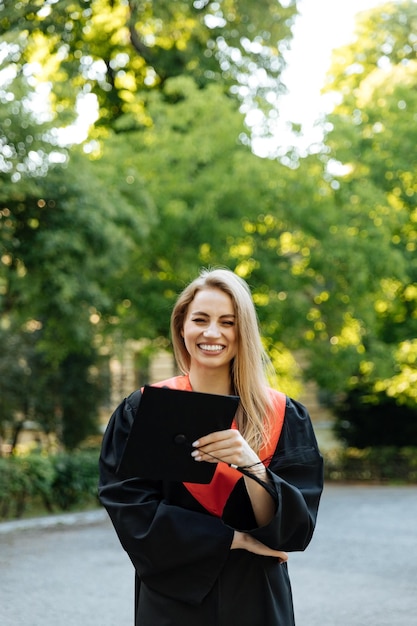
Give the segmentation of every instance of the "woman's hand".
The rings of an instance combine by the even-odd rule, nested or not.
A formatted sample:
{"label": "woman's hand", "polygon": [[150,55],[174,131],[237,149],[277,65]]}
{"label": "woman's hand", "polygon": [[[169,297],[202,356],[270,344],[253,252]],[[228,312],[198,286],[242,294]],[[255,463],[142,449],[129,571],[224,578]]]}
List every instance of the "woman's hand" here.
{"label": "woman's hand", "polygon": [[237,467],[251,466],[260,463],[260,459],[248,444],[237,429],[229,429],[215,432],[201,438],[197,441],[193,443],[194,450],[192,455],[196,461],[216,462],[221,461]]}
{"label": "woman's hand", "polygon": [[282,563],[288,561],[288,554],[282,551],[274,550],[265,545],[248,534],[239,531],[235,531],[232,543],[230,549],[243,549],[255,554],[265,556],[276,557]]}
{"label": "woman's hand", "polygon": [[[268,477],[266,468],[238,430],[234,429],[215,432],[201,438],[192,444],[195,449],[192,454],[196,461],[216,462],[221,461],[233,466],[245,468],[263,482],[268,482]],[[259,526],[266,526],[271,520],[275,513],[275,503],[273,499],[264,488],[249,476],[244,475],[245,486],[251,502],[255,518]]]}

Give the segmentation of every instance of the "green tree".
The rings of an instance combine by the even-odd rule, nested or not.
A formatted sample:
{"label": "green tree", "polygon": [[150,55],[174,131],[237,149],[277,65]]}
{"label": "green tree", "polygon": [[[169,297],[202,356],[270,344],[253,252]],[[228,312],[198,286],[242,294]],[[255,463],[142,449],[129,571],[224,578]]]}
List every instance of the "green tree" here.
{"label": "green tree", "polygon": [[8,238],[4,243],[7,264],[4,271],[7,278],[4,312],[21,310],[25,318],[29,317],[40,321],[51,360],[61,360],[74,345],[79,349],[88,344],[92,334],[91,318],[95,311],[111,311],[112,304],[107,285],[126,263],[133,248],[145,235],[152,219],[152,210],[140,187],[134,193],[129,183],[119,175],[103,187],[101,177],[97,177],[97,165],[74,153],[66,167],[58,166],[49,169],[48,176],[37,180],[38,189],[36,194],[22,198],[16,187],[16,193],[7,203],[7,218]]}
{"label": "green tree", "polygon": [[[187,74],[201,90],[217,81],[222,90],[262,106],[275,92],[284,63],[282,54],[288,44],[295,3],[266,0],[254,7],[252,2],[190,3],[176,2],[158,4],[107,0],[47,2],[23,0],[14,6],[0,1],[1,49],[2,99],[0,145],[1,206],[0,237],[2,249],[0,273],[1,325],[12,330],[24,359],[44,382],[45,416],[37,403],[37,417],[49,428],[47,413],[62,415],[61,437],[72,446],[80,435],[68,433],[75,414],[62,394],[65,381],[75,391],[77,371],[87,385],[98,338],[115,329],[124,331],[132,317],[142,321],[134,327],[144,337],[159,326],[154,319],[158,292],[149,276],[160,282],[164,279],[163,237],[156,243],[154,203],[158,208],[160,226],[168,225],[173,236],[190,220],[183,210],[181,219],[166,220],[167,214],[176,212],[173,200],[169,206],[155,202],[155,181],[146,180],[127,151],[136,137],[127,131],[148,128],[153,122],[147,108],[155,91],[163,92],[162,98],[174,108],[177,96],[168,84],[171,78]],[[60,147],[59,129],[76,120],[76,105],[83,106],[83,96],[94,92],[99,102],[99,120],[90,138],[101,138],[104,157],[97,160],[98,142],[86,145],[91,161],[84,154]],[[142,268],[146,290],[139,292],[147,304],[146,315],[126,297]],[[200,178],[200,193],[207,192],[210,177]],[[201,225],[196,215],[191,218],[192,232]],[[161,153],[155,165],[158,172],[165,164]],[[123,140],[119,142],[108,132],[111,126]],[[256,87],[250,87],[250,76],[257,72]],[[236,125],[234,121],[231,128],[223,127],[230,137]],[[194,175],[191,161],[185,177]],[[171,285],[162,293],[172,295]],[[153,236],[145,247],[146,236]],[[153,265],[163,270],[154,273]],[[211,226],[207,215],[206,228]]]}
{"label": "green tree", "polygon": [[[177,77],[166,81],[162,91],[150,94],[147,106],[155,124],[129,135],[135,151],[125,152],[123,134],[114,134],[104,142],[101,167],[116,155],[120,168],[139,172],[143,184],[156,208],[158,219],[151,229],[149,236],[137,250],[132,260],[131,271],[125,274],[125,280],[119,280],[114,292],[119,298],[119,327],[125,336],[144,337],[167,341],[170,311],[177,294],[202,266],[224,265],[232,268],[242,276],[249,279],[253,288],[266,340],[275,355],[281,383],[289,390],[289,372],[294,373],[294,364],[282,341],[286,336],[281,327],[278,333],[276,316],[284,281],[287,286],[290,279],[280,276],[274,264],[277,252],[268,250],[260,255],[252,232],[247,226],[269,213],[287,209],[283,198],[289,172],[280,163],[261,159],[253,154],[249,147],[240,143],[237,138],[245,130],[243,114],[238,110],[237,103],[225,95],[221,86],[212,85],[201,91],[191,78]],[[272,283],[268,293],[275,293],[275,308],[270,307],[273,297],[265,303],[265,284]],[[264,283],[260,282],[262,267],[269,261],[270,273],[265,268]]]}
{"label": "green tree", "polygon": [[[100,107],[100,123],[108,126],[122,114],[130,114],[132,126],[148,124],[149,118],[143,104],[143,94],[151,89],[160,88],[168,78],[188,74],[202,87],[214,81],[219,82],[260,106],[268,109],[266,95],[276,97],[278,79],[284,66],[284,54],[291,39],[291,26],[296,10],[295,1],[260,0],[255,4],[250,0],[195,1],[191,3],[178,0],[157,3],[135,0],[47,0],[23,0],[16,5],[0,3],[0,23],[5,42],[16,47],[14,64],[19,68],[30,67],[34,80],[40,83],[47,81],[51,84],[50,102],[52,111],[69,116],[74,112],[77,99],[80,95],[92,92],[96,94]],[[257,74],[256,87],[252,79]]]}
{"label": "green tree", "polygon": [[[126,178],[120,169],[108,176],[106,188],[101,184],[106,172],[98,173],[98,165],[73,152],[72,157],[66,166],[58,165],[49,168],[47,176],[34,179],[29,187],[14,187],[2,209],[1,231],[2,237],[2,325],[4,329],[12,328],[19,344],[24,347],[31,333],[36,341],[22,358],[38,387],[28,386],[27,391],[15,389],[15,410],[11,415],[10,401],[0,419],[17,423],[14,416],[20,414],[18,393],[26,395],[25,402],[30,404],[31,414],[48,431],[54,423],[64,445],[74,446],[93,428],[98,416],[97,386],[97,377],[91,374],[93,366],[99,362],[100,332],[105,320],[115,314],[111,287],[129,263],[132,252],[145,236],[153,217],[153,210],[140,185]],[[7,375],[2,381],[7,385],[11,382]],[[60,416],[59,424],[55,420],[56,415]]]}
{"label": "green tree", "polygon": [[[360,429],[361,412],[357,411],[358,401],[368,407],[373,416],[373,435],[381,442],[380,429],[384,433],[383,442],[394,444],[401,439],[400,433],[408,432],[408,443],[417,442],[417,362],[416,358],[417,312],[417,188],[415,183],[417,171],[415,114],[417,103],[415,87],[417,76],[415,29],[417,25],[417,5],[413,2],[386,3],[381,9],[364,14],[358,24],[358,40],[336,53],[328,89],[336,89],[344,96],[328,120],[333,126],[327,137],[330,157],[335,160],[343,174],[335,177],[336,199],[356,237],[374,245],[369,248],[368,266],[374,273],[373,280],[363,282],[364,293],[357,302],[351,316],[357,330],[355,339],[348,341],[350,350],[356,352],[344,388],[347,394],[339,411],[346,428],[338,427],[348,441],[363,439]],[[397,440],[378,418],[378,410],[380,415],[396,415]],[[347,349],[338,340],[330,348],[329,353],[339,360]]]}
{"label": "green tree", "polygon": [[24,327],[13,328],[9,327],[0,331],[0,436],[10,444],[11,453],[15,450],[22,429],[31,424],[44,433],[52,446],[56,446],[56,441],[68,449],[74,448],[89,435],[97,432],[98,407],[103,405],[108,399],[108,391],[109,387],[105,367],[99,369],[100,361],[93,346],[84,346],[82,354],[74,349],[55,367],[48,360],[48,354],[38,348],[43,334],[33,320]]}

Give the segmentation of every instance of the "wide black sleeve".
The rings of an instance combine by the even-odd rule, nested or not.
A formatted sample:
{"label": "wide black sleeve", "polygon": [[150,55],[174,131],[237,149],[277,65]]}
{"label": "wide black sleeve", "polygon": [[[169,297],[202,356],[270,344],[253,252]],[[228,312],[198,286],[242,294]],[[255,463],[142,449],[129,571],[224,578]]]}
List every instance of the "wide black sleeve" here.
{"label": "wide black sleeve", "polygon": [[216,517],[170,504],[164,497],[162,482],[137,478],[123,479],[117,476],[117,470],[141,392],[135,392],[118,407],[111,418],[103,438],[100,460],[99,499],[108,512],[121,543],[128,554],[140,579],[156,592],[193,604],[199,604],[214,585],[228,556],[233,538],[233,530]]}
{"label": "wide black sleeve", "polygon": [[323,460],[321,456],[308,412],[303,405],[287,397],[283,428],[273,457],[268,468],[270,484],[275,488],[277,505],[275,515],[269,524],[263,527],[253,529],[250,534],[272,548],[288,551],[302,551],[307,547],[312,537],[315,526],[321,494],[323,489]]}

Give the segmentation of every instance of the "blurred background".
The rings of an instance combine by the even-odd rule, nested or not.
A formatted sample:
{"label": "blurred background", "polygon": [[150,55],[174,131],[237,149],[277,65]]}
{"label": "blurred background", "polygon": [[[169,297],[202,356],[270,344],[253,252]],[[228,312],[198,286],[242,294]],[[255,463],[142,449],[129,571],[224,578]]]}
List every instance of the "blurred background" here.
{"label": "blurred background", "polygon": [[206,0],[157,2],[130,0],[0,0],[0,518],[95,504],[97,456],[102,432],[115,405],[140,385],[175,374],[169,340],[169,316],[178,292],[202,267],[227,266],[246,280],[252,290],[266,347],[278,372],[274,386],[308,404],[325,457],[327,480],[417,482],[417,3],[411,0],[359,3],[297,2],[290,0]]}

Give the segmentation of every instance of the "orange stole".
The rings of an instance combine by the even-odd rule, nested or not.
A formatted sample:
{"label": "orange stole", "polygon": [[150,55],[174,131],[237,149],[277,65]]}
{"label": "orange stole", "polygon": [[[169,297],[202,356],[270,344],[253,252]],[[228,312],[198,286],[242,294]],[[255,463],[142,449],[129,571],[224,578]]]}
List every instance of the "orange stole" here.
{"label": "orange stole", "polygon": [[[226,503],[238,480],[242,479],[242,473],[224,463],[219,462],[210,484],[183,483],[186,488],[199,503],[209,512],[217,517],[221,517]],[[262,447],[259,455],[260,459],[266,459],[263,465],[268,466],[279,440],[284,420],[286,400],[285,394],[272,389],[268,389],[273,405],[272,411],[269,420],[271,430],[269,442]],[[192,391],[188,376],[178,376],[155,384],[154,386],[165,386],[176,389]],[[231,428],[236,428],[234,421]]]}

